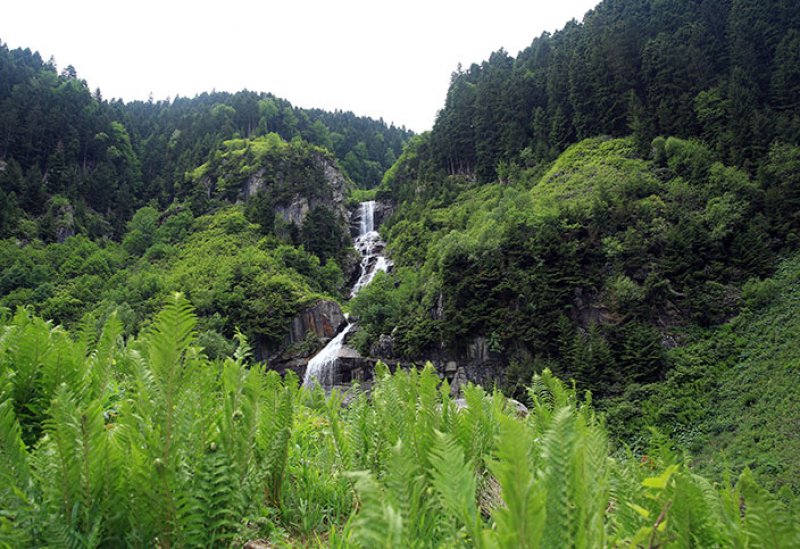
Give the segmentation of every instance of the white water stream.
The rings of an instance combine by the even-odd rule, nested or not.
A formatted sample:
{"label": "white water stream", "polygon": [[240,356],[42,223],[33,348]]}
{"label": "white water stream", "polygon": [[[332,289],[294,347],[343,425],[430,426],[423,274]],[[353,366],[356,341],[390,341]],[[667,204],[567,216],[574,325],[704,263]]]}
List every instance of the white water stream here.
{"label": "white water stream", "polygon": [[[379,270],[385,272],[391,267],[391,263],[383,254],[385,245],[378,232],[374,230],[374,221],[375,201],[368,201],[360,204],[359,211],[360,221],[359,234],[354,240],[354,246],[362,257],[360,264],[360,276],[352,288],[350,294],[351,298],[355,297],[360,290],[371,282]],[[336,377],[339,355],[346,336],[356,324],[348,322],[345,328],[338,334],[316,355],[309,361],[304,378],[303,385],[308,386],[318,383],[327,390],[331,388],[336,381]]]}

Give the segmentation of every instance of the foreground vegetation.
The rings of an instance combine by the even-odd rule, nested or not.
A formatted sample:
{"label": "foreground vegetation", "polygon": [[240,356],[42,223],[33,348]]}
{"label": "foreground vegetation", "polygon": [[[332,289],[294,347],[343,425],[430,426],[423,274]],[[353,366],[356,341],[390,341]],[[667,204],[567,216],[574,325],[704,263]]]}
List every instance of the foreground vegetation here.
{"label": "foreground vegetation", "polygon": [[505,397],[469,385],[462,401],[454,401],[432,368],[391,373],[381,367],[369,396],[354,387],[351,403],[343,407],[342,397],[298,389],[298,379],[247,366],[248,346],[243,337],[233,358],[211,362],[195,342],[195,315],[185,298],[175,294],[151,326],[135,339],[123,340],[119,321],[113,315],[98,336],[89,324],[72,335],[20,309],[13,318],[4,318],[0,335],[0,543],[8,547],[33,546],[86,547],[109,546],[221,546],[261,537],[279,545],[324,545],[336,547],[404,547],[459,546],[500,547],[633,546],[776,547],[800,544],[800,527],[781,503],[758,486],[747,469],[736,482],[714,485],[696,475],[662,445],[643,457],[612,451],[605,430],[590,404],[546,371],[527,389],[531,413],[523,418]]}

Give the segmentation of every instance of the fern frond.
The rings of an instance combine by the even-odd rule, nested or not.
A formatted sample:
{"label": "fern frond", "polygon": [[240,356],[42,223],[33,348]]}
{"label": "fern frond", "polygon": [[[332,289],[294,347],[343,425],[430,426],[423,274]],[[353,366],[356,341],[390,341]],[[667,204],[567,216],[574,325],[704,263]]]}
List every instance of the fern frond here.
{"label": "fern frond", "polygon": [[608,443],[605,431],[595,424],[587,425],[586,420],[591,417],[578,412],[575,419],[576,441],[573,457],[572,482],[570,497],[574,505],[574,517],[576,545],[583,547],[606,547],[604,517],[609,504]]}
{"label": "fern frond", "polygon": [[348,475],[355,481],[356,491],[361,502],[361,507],[349,522],[343,536],[352,539],[358,547],[367,549],[376,548],[384,548],[401,549],[406,547],[403,543],[403,519],[400,513],[390,504],[386,502],[383,491],[372,475],[366,472],[355,472]]}
{"label": "fern frond", "polygon": [[464,452],[453,437],[437,431],[434,445],[430,457],[433,479],[432,484],[439,497],[440,504],[448,515],[454,518],[460,526],[466,529],[476,547],[482,547],[482,522],[476,506],[476,494],[477,482],[473,465],[465,460]]}
{"label": "fern frond", "polygon": [[44,391],[42,381],[43,365],[48,356],[52,357],[51,324],[32,317],[26,309],[19,308],[15,315],[11,325],[6,331],[4,339],[8,341],[7,352],[0,359],[4,362],[3,370],[11,370],[14,374],[11,379],[13,386],[12,395],[16,415],[22,428],[23,438],[28,445],[33,444],[38,437],[52,390]]}
{"label": "fern frond", "polygon": [[115,363],[123,327],[115,312],[110,315],[103,329],[97,344],[97,348],[89,357],[88,364],[91,383],[91,398],[101,398],[106,392],[109,383],[113,378],[113,367]]}
{"label": "fern frond", "polygon": [[234,336],[237,342],[237,346],[234,352],[234,359],[241,364],[253,357],[253,349],[248,340],[246,335],[237,328]]}
{"label": "fern frond", "polygon": [[194,329],[196,325],[196,317],[190,304],[181,294],[176,293],[169,300],[167,305],[158,315],[154,323],[146,333],[145,338],[150,368],[164,389],[168,387],[177,380],[180,369],[182,355],[188,348],[194,338]]}
{"label": "fern frond", "polygon": [[416,416],[413,422],[413,439],[419,462],[426,469],[429,463],[429,453],[434,443],[435,433],[439,426],[439,417],[436,408],[438,397],[437,387],[439,380],[431,363],[427,363],[425,367],[417,377],[417,393]]}
{"label": "fern frond", "polygon": [[268,484],[266,493],[268,501],[277,507],[281,507],[281,498],[283,481],[288,455],[288,448],[291,435],[291,430],[293,418],[293,406],[292,393],[289,388],[284,388],[283,397],[274,419],[275,428],[267,459],[268,474],[267,479]]}
{"label": "fern frond", "polygon": [[575,503],[571,498],[574,479],[576,433],[574,429],[575,417],[571,407],[561,407],[555,411],[550,427],[542,439],[542,467],[543,475],[542,482],[547,494],[547,527],[543,540],[544,547],[572,547],[576,542]]}
{"label": "fern frond", "polygon": [[[239,519],[244,515],[244,502],[239,488],[238,477],[234,460],[225,449],[210,442],[197,472],[199,484],[199,502],[202,506],[203,516],[202,522],[204,542],[210,545],[216,545],[229,544],[238,526]],[[190,523],[194,529],[196,524]],[[194,521],[197,517],[191,517]]]}
{"label": "fern frond", "polygon": [[748,540],[748,547],[800,547],[800,530],[797,520],[793,520],[779,500],[772,496],[765,490],[758,485],[749,469],[745,469],[739,480],[739,488],[741,492],[742,500],[740,504],[744,517],[743,528]]}
{"label": "fern frond", "polygon": [[399,441],[388,454],[383,480],[384,489],[384,505],[390,505],[402,520],[401,531],[401,537],[405,545],[409,546],[421,539],[429,539],[436,524],[435,518],[425,494],[426,484],[422,468],[416,458],[413,448]]}
{"label": "fern frond", "polygon": [[466,458],[480,471],[484,468],[485,461],[489,456],[492,450],[497,429],[495,416],[491,402],[486,398],[486,394],[481,387],[470,383],[464,389],[464,395],[466,402],[466,408],[457,413],[455,430],[456,438],[464,450]]}
{"label": "fern frond", "polygon": [[491,534],[493,540],[498,546],[506,548],[540,548],[544,533],[546,514],[547,490],[535,473],[529,457],[531,439],[523,424],[511,418],[501,418],[495,458],[489,462],[489,469],[500,484],[502,497],[504,504],[493,509],[492,515],[497,527]]}
{"label": "fern frond", "polygon": [[326,404],[326,411],[330,429],[331,430],[332,440],[336,456],[343,470],[347,471],[352,469],[353,457],[353,449],[350,444],[351,440],[345,435],[341,421],[341,415],[343,396],[337,391],[332,393]]}
{"label": "fern frond", "polygon": [[[32,504],[32,496],[33,486],[29,462],[29,455],[22,438],[22,432],[18,422],[10,399],[5,399],[0,404],[0,507],[3,511],[2,521],[7,521],[15,526],[8,532],[8,537],[23,545],[30,543],[31,534],[29,530],[32,526],[28,513]],[[0,399],[4,392],[0,389]],[[5,528],[0,528],[1,533]]]}

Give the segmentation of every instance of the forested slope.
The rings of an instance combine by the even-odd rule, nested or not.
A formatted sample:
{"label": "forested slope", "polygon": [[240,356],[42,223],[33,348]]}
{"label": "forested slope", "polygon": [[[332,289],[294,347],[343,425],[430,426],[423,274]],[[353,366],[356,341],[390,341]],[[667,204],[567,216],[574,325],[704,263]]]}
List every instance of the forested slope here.
{"label": "forested slope", "polygon": [[[257,345],[275,345],[283,339],[295,314],[320,298],[339,299],[345,287],[343,268],[350,260],[350,240],[345,198],[348,182],[337,170],[331,153],[303,142],[284,142],[276,133],[252,140],[227,141],[186,179],[187,202],[175,204],[162,212],[150,205],[138,209],[126,226],[121,242],[78,235],[65,239],[63,243],[34,241],[23,246],[15,239],[0,240],[0,306],[12,311],[21,305],[69,328],[83,322],[103,323],[114,310],[127,336],[146,326],[171,292],[183,291],[200,312],[200,339],[211,357],[230,354],[237,329]],[[288,204],[298,199],[308,211],[287,212]],[[252,187],[254,194],[246,204],[232,204]],[[213,212],[205,215],[193,215],[193,210]]]}
{"label": "forested slope", "polygon": [[770,0],[758,3],[747,0],[606,0],[590,11],[580,23],[573,21],[554,34],[544,33],[515,58],[502,50],[492,54],[488,60],[453,72],[446,102],[433,130],[431,149],[435,168],[450,174],[473,173],[482,181],[490,181],[510,163],[529,165],[553,159],[571,143],[602,134],[617,136],[633,134],[638,151],[647,153],[651,139],[659,135],[702,138],[722,161],[752,170],[757,166],[775,139],[795,144],[800,136],[800,12],[792,0]]}
{"label": "forested slope", "polygon": [[349,176],[364,188],[377,184],[385,170],[393,164],[410,132],[350,113],[300,109],[270,94],[244,91],[236,93],[205,93],[193,98],[124,103],[120,100],[105,100],[100,90],[90,91],[71,65],[58,73],[52,61],[44,62],[38,53],[20,49],[12,50],[0,42],[0,237],[12,236],[23,239],[63,240],[68,234],[83,233],[92,238],[108,236],[119,237],[136,209],[149,203],[161,208],[185,199],[186,173],[204,163],[223,141],[235,138],[253,138],[275,132],[286,140],[300,139],[331,150]]}

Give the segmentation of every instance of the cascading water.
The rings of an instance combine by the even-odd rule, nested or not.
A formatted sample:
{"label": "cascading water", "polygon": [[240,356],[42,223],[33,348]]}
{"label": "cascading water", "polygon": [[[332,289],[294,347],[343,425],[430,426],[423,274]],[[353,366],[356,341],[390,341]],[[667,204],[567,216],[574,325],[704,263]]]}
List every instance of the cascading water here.
{"label": "cascading water", "polygon": [[[360,219],[359,234],[354,240],[354,246],[362,257],[360,264],[360,275],[350,292],[350,298],[355,297],[360,290],[371,282],[379,270],[385,272],[391,267],[391,263],[383,254],[385,244],[381,239],[380,234],[374,230],[374,221],[375,201],[360,203],[359,212]],[[355,325],[348,322],[347,326],[335,337],[316,355],[308,363],[303,384],[308,387],[318,382],[326,390],[334,386],[339,355],[346,336]]]}

